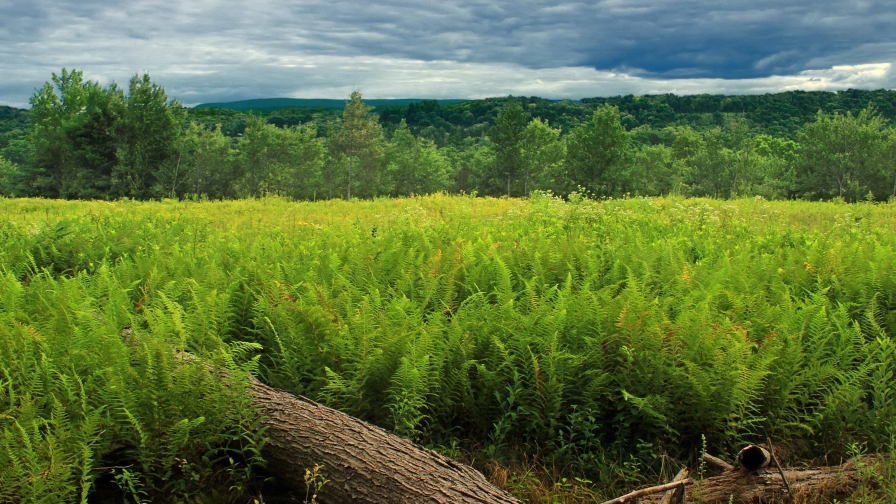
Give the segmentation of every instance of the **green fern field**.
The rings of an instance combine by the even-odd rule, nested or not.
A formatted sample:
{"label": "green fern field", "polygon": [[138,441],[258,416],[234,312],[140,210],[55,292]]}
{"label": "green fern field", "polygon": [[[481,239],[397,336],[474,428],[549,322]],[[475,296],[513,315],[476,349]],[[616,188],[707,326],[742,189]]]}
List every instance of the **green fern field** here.
{"label": "green fern field", "polygon": [[[893,450],[896,429],[896,205],[684,199],[633,199],[596,202],[574,195],[567,201],[540,194],[524,200],[434,196],[418,198],[296,203],[277,199],[225,202],[77,202],[0,198],[0,502],[76,502],[99,501],[244,502],[258,493],[264,438],[240,378],[252,373],[268,384],[315,399],[441,451],[501,461],[527,454],[601,488],[667,473],[669,465],[694,461],[702,448],[728,458],[746,443],[771,439],[799,445],[805,460]],[[217,366],[184,365],[172,348],[191,351]],[[226,381],[213,369],[229,369]]]}

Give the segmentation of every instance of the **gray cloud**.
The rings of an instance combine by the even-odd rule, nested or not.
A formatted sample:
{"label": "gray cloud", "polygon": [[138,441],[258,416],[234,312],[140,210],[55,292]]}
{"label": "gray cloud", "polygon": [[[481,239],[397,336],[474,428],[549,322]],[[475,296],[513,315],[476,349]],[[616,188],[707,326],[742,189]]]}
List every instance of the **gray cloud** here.
{"label": "gray cloud", "polygon": [[259,0],[249,3],[226,0],[199,0],[177,4],[160,0],[0,1],[0,103],[24,105],[33,91],[63,66],[82,69],[91,79],[124,81],[133,74],[146,71],[186,103],[271,96],[342,97],[353,87],[366,88],[369,96],[476,97],[510,93],[577,97],[649,91],[696,92],[795,86],[810,90],[819,81],[835,89],[843,83],[893,87],[890,72],[831,80],[843,73],[833,67],[896,63],[896,43],[892,42],[896,13],[885,1],[796,1],[622,0],[590,2],[527,0],[364,1],[360,0]]}

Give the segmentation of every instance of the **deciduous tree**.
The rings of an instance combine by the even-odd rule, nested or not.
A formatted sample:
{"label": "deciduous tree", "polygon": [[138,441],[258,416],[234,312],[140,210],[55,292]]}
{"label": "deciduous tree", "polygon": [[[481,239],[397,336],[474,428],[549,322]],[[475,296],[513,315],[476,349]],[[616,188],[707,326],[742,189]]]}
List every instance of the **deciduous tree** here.
{"label": "deciduous tree", "polygon": [[128,93],[124,103],[124,110],[119,129],[118,163],[113,173],[112,180],[113,193],[117,196],[125,196],[144,199],[169,195],[170,188],[162,182],[171,181],[171,177],[159,176],[162,171],[174,172],[182,145],[181,138],[185,114],[179,102],[175,100],[169,101],[164,89],[151,81],[149,75],[145,74],[141,77],[136,75],[130,80]]}
{"label": "deciduous tree", "polygon": [[[547,122],[535,117],[526,127],[521,142],[521,154],[525,171],[523,194],[528,197],[531,177],[541,182],[543,177],[551,180],[560,175],[559,170],[565,160],[566,152],[565,144],[560,139],[560,129],[551,128]],[[544,184],[539,184],[539,189],[545,189]]]}
{"label": "deciduous tree", "polygon": [[63,68],[60,74],[52,73],[52,83],[48,82],[31,97],[31,127],[30,138],[33,148],[33,157],[31,161],[31,171],[28,175],[37,194],[52,197],[66,197],[66,183],[74,178],[76,170],[74,148],[67,132],[69,125],[84,109],[87,103],[87,86],[83,79],[83,72],[74,69],[70,72]]}
{"label": "deciduous tree", "polygon": [[626,162],[630,153],[630,144],[628,135],[620,120],[618,107],[605,105],[594,112],[591,121],[578,127],[569,135],[567,153],[568,174],[572,183],[582,186],[598,196],[610,196],[619,192],[626,182]]}
{"label": "deciduous tree", "polygon": [[0,196],[10,197],[17,196],[18,189],[17,185],[20,174],[19,167],[2,157],[0,157]]}
{"label": "deciduous tree", "polygon": [[449,163],[445,157],[431,140],[415,137],[408,128],[406,123],[403,119],[398,128],[392,136],[387,156],[387,170],[392,180],[392,194],[397,195],[424,194],[436,192],[447,188]]}
{"label": "deciduous tree", "polygon": [[231,141],[222,134],[220,125],[210,130],[195,122],[191,122],[186,132],[181,168],[183,172],[181,181],[174,186],[180,189],[179,195],[191,193],[197,196],[205,196],[214,199],[234,197],[233,188],[236,175],[236,162],[231,145]]}
{"label": "deciduous tree", "polygon": [[892,169],[886,154],[889,134],[884,120],[870,106],[855,116],[851,114],[825,114],[819,111],[814,122],[804,125],[798,136],[802,154],[800,169],[803,193],[819,197],[830,197],[835,196],[849,200],[861,199],[870,191],[878,198],[887,198],[889,191],[889,186],[880,183]]}

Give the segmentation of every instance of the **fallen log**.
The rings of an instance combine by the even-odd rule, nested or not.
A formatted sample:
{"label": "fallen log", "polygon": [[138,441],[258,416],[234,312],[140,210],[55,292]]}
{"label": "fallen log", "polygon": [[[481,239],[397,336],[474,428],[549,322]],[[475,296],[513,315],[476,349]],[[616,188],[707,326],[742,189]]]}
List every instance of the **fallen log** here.
{"label": "fallen log", "polygon": [[322,463],[322,472],[328,481],[317,494],[318,501],[326,504],[356,502],[383,503],[521,503],[517,499],[490,484],[481,473],[472,468],[363,421],[305,398],[253,381],[251,389],[255,404],[261,407],[268,440],[261,453],[268,462],[268,470],[285,481],[301,487],[306,469]]}
{"label": "fallen log", "polygon": [[705,465],[711,469],[716,472],[723,473],[729,471],[735,470],[735,467],[723,460],[709,454],[703,453],[702,459]]}
{"label": "fallen log", "polygon": [[[255,405],[259,406],[266,440],[262,450],[267,470],[289,486],[305,491],[305,471],[321,465],[321,474],[327,481],[316,493],[316,501],[325,504],[359,503],[504,504],[522,504],[519,500],[488,482],[479,471],[366,422],[301,396],[268,386],[250,376],[250,391]],[[192,354],[175,349],[177,359],[187,363],[211,366],[202,362]],[[218,370],[223,375],[229,377],[229,372]]]}
{"label": "fallen log", "polygon": [[749,445],[741,450],[737,456],[737,461],[741,467],[749,471],[753,471],[767,467],[771,461],[771,454],[765,447],[756,445]]}
{"label": "fallen log", "polygon": [[[667,504],[676,500],[672,490],[681,487],[693,501],[705,504],[725,503],[746,504],[757,504],[779,502],[789,499],[793,502],[809,503],[842,499],[849,496],[858,487],[861,477],[858,470],[880,460],[877,456],[864,457],[859,463],[853,460],[839,466],[827,466],[796,469],[785,469],[780,467],[772,450],[770,457],[774,463],[774,467],[766,467],[756,470],[749,470],[743,467],[736,468],[710,455],[704,455],[704,461],[726,471],[721,475],[697,481],[687,477],[686,468],[678,474],[673,482],[635,491],[602,504],[623,504],[640,500],[656,504]],[[661,499],[655,494],[667,492]]]}
{"label": "fallen log", "polygon": [[[687,491],[694,501],[707,504],[732,502],[737,503],[770,503],[791,500],[785,478],[796,502],[810,502],[829,501],[835,498],[842,499],[850,495],[858,486],[860,478],[857,465],[853,460],[839,466],[830,466],[803,468],[798,469],[788,468],[766,467],[753,472],[743,469],[728,471],[720,475],[689,484]],[[863,463],[869,463],[873,459],[868,459]]]}

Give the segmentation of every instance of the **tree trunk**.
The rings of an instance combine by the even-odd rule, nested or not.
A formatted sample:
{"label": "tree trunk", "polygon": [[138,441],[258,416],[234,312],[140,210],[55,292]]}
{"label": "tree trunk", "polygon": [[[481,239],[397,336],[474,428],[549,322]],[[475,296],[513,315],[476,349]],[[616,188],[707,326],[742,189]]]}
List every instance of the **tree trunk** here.
{"label": "tree trunk", "polygon": [[[719,476],[712,477],[689,485],[688,493],[694,497],[695,501],[707,504],[718,503],[727,503],[732,498],[734,503],[760,503],[781,502],[789,500],[788,491],[777,468],[768,467],[750,472],[743,469],[728,471]],[[842,499],[850,494],[857,488],[859,481],[858,468],[854,462],[849,462],[843,465],[782,470],[798,501],[803,502],[828,501],[832,498]]]}
{"label": "tree trunk", "polygon": [[251,388],[255,401],[263,410],[268,441],[262,450],[270,471],[292,485],[302,487],[305,470],[323,463],[322,475],[329,480],[317,494],[319,501],[326,504],[356,502],[385,503],[515,503],[521,502],[492,485],[478,471],[365,422],[307,399],[253,381]]}
{"label": "tree trunk", "polygon": [[348,174],[347,197],[347,201],[351,201],[351,188],[352,180],[353,160],[353,156],[349,156],[349,170]]}

